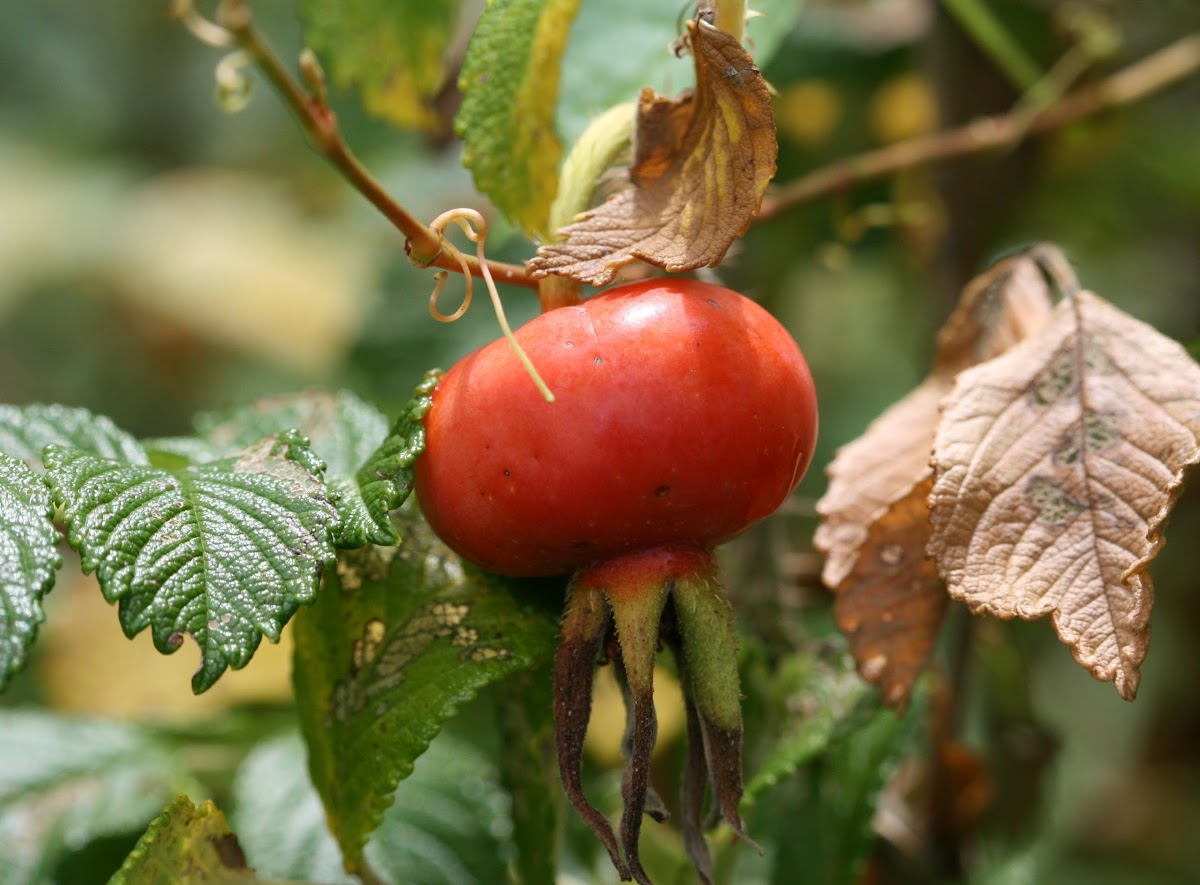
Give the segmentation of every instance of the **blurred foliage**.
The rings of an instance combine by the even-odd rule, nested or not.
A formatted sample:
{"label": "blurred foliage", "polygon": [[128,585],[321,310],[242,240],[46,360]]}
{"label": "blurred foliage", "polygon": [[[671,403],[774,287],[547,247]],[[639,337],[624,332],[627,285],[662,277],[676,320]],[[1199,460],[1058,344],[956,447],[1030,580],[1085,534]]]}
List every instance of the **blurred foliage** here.
{"label": "blurred foliage", "polygon": [[[484,308],[448,328],[427,317],[432,277],[407,265],[401,238],[305,146],[301,133],[262,83],[244,113],[225,117],[213,104],[215,54],[167,19],[164,2],[47,0],[0,5],[0,311],[0,403],[60,402],[106,414],[139,437],[187,433],[193,413],[240,405],[266,393],[346,386],[394,417],[427,368],[447,365],[497,334]],[[1200,338],[1200,80],[1194,79],[1134,106],[1043,135],[1014,150],[908,172],[806,204],[750,231],[717,276],[771,306],[806,351],[823,403],[817,466],[925,374],[934,333],[966,279],[994,256],[1037,239],[1060,243],[1086,286],[1184,343]],[[1153,572],[1159,603],[1140,696],[1131,706],[1085,676],[1042,625],[974,623],[952,616],[923,711],[927,725],[903,733],[912,751],[881,792],[866,881],[1126,883],[1190,881],[1200,863],[1200,707],[1191,678],[1200,666],[1200,570],[1188,538],[1200,531],[1200,495],[1185,488]],[[310,793],[266,807],[272,790],[300,790],[301,755],[293,736],[260,742],[292,725],[286,649],[273,648],[200,699],[187,693],[184,655],[158,657],[145,641],[127,642],[94,584],[69,561],[45,602],[48,616],[30,668],[16,676],[0,704],[106,716],[98,725],[0,710],[0,769],[26,764],[4,740],[68,747],[90,734],[108,755],[0,793],[0,831],[25,835],[0,847],[18,882],[102,883],[175,791],[217,800],[268,874],[299,875],[253,826],[264,813],[321,819]],[[1013,87],[932,0],[808,1],[763,70],[775,88],[781,138],[778,182],[843,156],[1014,105]],[[724,551],[749,638],[747,697],[748,734],[779,735],[785,661],[839,651],[809,546],[823,474],[812,469],[790,510]],[[482,206],[453,142],[389,129],[344,95],[334,99],[348,139],[404,205],[425,220],[454,205]],[[990,5],[1035,63],[1048,71],[1069,45],[1060,14],[1081,4],[1109,18],[1124,42],[1113,68],[1200,27],[1195,0],[1012,1]],[[870,793],[871,778],[893,769],[891,721],[875,719],[858,746],[842,743],[755,805],[751,834],[809,855],[823,844],[808,829],[829,782]],[[494,703],[482,697],[449,726],[473,751],[455,758],[479,775],[479,791],[452,801],[496,812],[476,821],[501,857],[513,849],[497,781]],[[636,65],[673,37],[673,10],[632,4],[655,21],[617,51],[573,29],[566,58],[609,60],[613,76],[673,93],[676,77]],[[728,881],[799,881],[775,854],[720,848],[715,862]],[[260,24],[287,58],[301,46],[294,2],[255,2]],[[567,143],[592,114],[580,63],[564,75],[558,99]],[[675,831],[647,825],[646,866],[665,881],[685,867]],[[573,881],[607,881],[577,823],[569,817],[562,866]],[[495,218],[490,257],[519,262],[533,249]],[[598,763],[588,792],[607,810],[618,806],[619,776]],[[133,800],[110,815],[89,786],[115,779]],[[503,290],[514,325],[537,311],[528,290]],[[378,853],[421,808],[400,790],[396,830],[380,831]],[[679,743],[664,739],[663,796],[674,795]],[[314,844],[310,875],[340,875],[331,846]],[[748,781],[773,749],[770,741],[748,747]],[[29,834],[54,850],[30,860]],[[947,796],[980,796],[977,806],[954,805]],[[583,0],[584,16],[605,6]]]}

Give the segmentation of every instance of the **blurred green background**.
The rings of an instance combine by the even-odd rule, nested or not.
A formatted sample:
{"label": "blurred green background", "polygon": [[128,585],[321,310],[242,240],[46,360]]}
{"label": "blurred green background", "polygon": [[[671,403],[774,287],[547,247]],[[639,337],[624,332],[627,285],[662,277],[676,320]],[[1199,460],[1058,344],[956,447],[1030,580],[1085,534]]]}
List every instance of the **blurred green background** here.
{"label": "blurred green background", "polygon": [[[0,2],[0,352],[0,403],[58,402],[88,407],[142,437],[185,433],[192,414],[278,391],[346,386],[394,414],[426,367],[443,366],[496,335],[494,320],[482,304],[454,326],[439,326],[426,313],[432,277],[407,265],[401,237],[307,148],[298,128],[261,82],[247,110],[231,117],[216,107],[212,71],[220,56],[167,19],[166,4],[139,0]],[[770,306],[792,330],[810,361],[821,398],[821,447],[792,511],[749,539],[795,565],[774,597],[745,602],[747,622],[779,610],[803,626],[828,608],[810,552],[811,505],[824,488],[820,465],[925,374],[935,331],[967,279],[998,254],[1041,239],[1062,245],[1084,285],[1196,350],[1200,339],[1200,77],[1130,107],[1038,137],[1016,149],[909,172],[797,208],[751,230],[716,276]],[[904,826],[877,820],[888,841],[867,873],[879,879],[1124,883],[1196,881],[1200,862],[1200,666],[1200,559],[1191,540],[1200,530],[1200,500],[1193,486],[1185,489],[1152,572],[1159,594],[1140,698],[1131,706],[1076,666],[1046,624],[978,626],[961,674],[966,739],[992,766],[994,794],[1030,793],[1004,837],[1000,823],[970,841],[966,871],[905,859]],[[810,2],[764,73],[777,89],[781,182],[849,154],[1011,107],[1020,96],[937,3],[921,0]],[[186,690],[193,659],[154,657],[148,641],[126,642],[98,593],[69,561],[52,596],[36,662],[0,701],[163,722],[249,703],[268,710],[287,703],[287,648],[272,648],[200,699]],[[1200,27],[1196,0],[997,1],[991,4],[1030,56],[1045,70],[1071,45],[1064,16],[1082,9],[1105,20],[1122,39],[1117,55],[1084,77],[1097,77]],[[421,219],[458,205],[482,207],[452,141],[402,133],[366,117],[351,96],[336,102],[347,138],[398,199]],[[265,0],[253,4],[261,26],[287,58],[301,42],[293,3]],[[533,250],[497,218],[490,257],[519,262]],[[513,325],[536,312],[532,292],[502,289]],[[62,862],[62,881],[105,881]],[[663,3],[665,45],[679,3]],[[454,278],[444,298],[459,297]]]}

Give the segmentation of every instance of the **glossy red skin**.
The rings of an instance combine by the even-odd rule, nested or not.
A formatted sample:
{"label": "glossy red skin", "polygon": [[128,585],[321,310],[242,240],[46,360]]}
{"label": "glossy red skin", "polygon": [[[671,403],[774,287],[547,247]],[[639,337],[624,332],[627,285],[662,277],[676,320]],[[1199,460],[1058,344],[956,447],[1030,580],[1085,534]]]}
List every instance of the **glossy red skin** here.
{"label": "glossy red skin", "polygon": [[766,310],[731,290],[690,280],[660,279],[611,289],[579,304],[542,313],[515,334],[557,399],[546,403],[503,338],[461,359],[441,380],[426,418],[426,450],[415,464],[415,490],[424,515],[445,543],[470,562],[495,573],[523,576],[563,574],[594,562],[667,544],[708,548],[731,538],[772,513],[795,488],[811,460],[817,427],[816,397],[810,372],[793,338]]}

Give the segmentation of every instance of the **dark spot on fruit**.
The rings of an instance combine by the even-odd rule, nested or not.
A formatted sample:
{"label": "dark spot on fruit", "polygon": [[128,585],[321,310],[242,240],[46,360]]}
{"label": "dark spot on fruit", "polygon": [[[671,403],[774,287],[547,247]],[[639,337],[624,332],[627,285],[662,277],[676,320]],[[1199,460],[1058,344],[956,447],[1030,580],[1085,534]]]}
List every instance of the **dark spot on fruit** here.
{"label": "dark spot on fruit", "polygon": [[573,348],[574,347],[573,342],[569,341],[565,342],[565,347],[569,348]]}
{"label": "dark spot on fruit", "polygon": [[593,362],[597,364],[599,364],[602,362],[602,358],[598,355],[593,358]]}
{"label": "dark spot on fruit", "polygon": [[508,477],[511,475],[509,469],[505,469],[502,474],[506,477]]}
{"label": "dark spot on fruit", "polygon": [[655,488],[654,493],[655,496],[661,498],[669,496],[671,489],[670,485],[666,484],[663,484]]}

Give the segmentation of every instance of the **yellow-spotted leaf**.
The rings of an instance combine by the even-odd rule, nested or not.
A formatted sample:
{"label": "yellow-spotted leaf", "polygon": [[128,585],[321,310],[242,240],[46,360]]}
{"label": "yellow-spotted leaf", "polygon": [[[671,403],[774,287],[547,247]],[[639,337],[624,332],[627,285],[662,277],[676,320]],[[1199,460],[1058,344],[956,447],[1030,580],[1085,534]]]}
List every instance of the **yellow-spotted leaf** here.
{"label": "yellow-spotted leaf", "polygon": [[461,3],[447,0],[304,0],[301,7],[307,43],[326,60],[334,83],[340,88],[358,87],[367,112],[403,127],[438,132],[445,126],[433,104],[447,83],[446,51],[452,38]]}
{"label": "yellow-spotted leaf", "polygon": [[1162,545],[1161,532],[1186,469],[1200,459],[1200,368],[1182,346],[1086,291],[1062,300],[1048,325],[1000,357],[962,372],[945,403],[934,446],[935,483],[931,497],[933,530],[929,548],[951,593],[978,613],[1031,619],[1049,615],[1061,640],[1097,679],[1114,682],[1120,696],[1133,699],[1147,647],[1153,590],[1147,567]]}
{"label": "yellow-spotted leaf", "polygon": [[702,20],[688,22],[687,42],[693,54],[697,86],[674,101],[656,96],[650,88],[643,89],[639,105],[634,162],[629,174],[630,186],[559,231],[557,241],[543,245],[529,266],[535,276],[557,274],[597,286],[609,284],[620,267],[640,259],[670,271],[684,271],[720,263],[732,243],[746,230],[774,173],[777,152],[776,131],[767,85],[752,59],[733,37]]}
{"label": "yellow-spotted leaf", "polygon": [[493,0],[487,6],[472,36],[458,82],[464,100],[455,121],[455,131],[464,141],[463,163],[471,170],[477,188],[505,214],[532,235],[545,235],[550,208],[556,193],[562,147],[555,128],[555,113],[561,60],[579,0]]}

